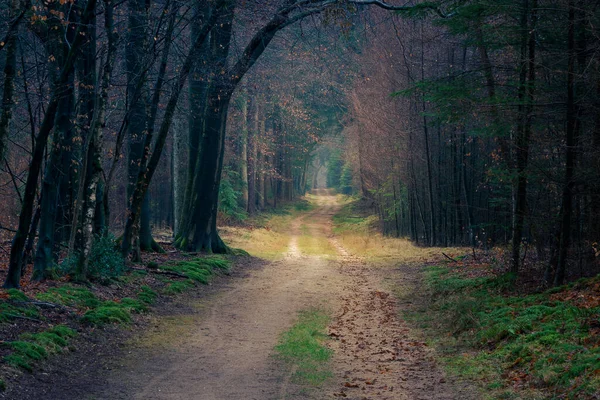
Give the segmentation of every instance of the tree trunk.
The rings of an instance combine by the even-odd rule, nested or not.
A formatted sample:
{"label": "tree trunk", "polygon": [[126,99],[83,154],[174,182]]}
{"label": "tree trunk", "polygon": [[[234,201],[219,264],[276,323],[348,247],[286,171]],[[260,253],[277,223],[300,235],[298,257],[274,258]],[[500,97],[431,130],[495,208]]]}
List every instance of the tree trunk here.
{"label": "tree trunk", "polygon": [[[18,29],[13,29],[8,34],[6,43],[4,44],[6,57],[5,59],[4,72],[3,93],[0,114],[0,164],[4,159],[7,147],[6,142],[8,137],[10,121],[12,117],[12,110],[14,102],[14,80],[16,75],[17,51],[17,43]],[[11,5],[13,10],[13,14],[19,11],[20,0],[12,0]]]}
{"label": "tree trunk", "polygon": [[515,219],[512,238],[512,254],[511,273],[516,276],[519,272],[520,264],[520,248],[522,240],[525,219],[527,211],[527,169],[529,154],[529,140],[531,132],[533,102],[535,91],[535,51],[537,0],[532,0],[531,9],[529,5],[529,0],[523,0],[522,20],[521,21],[522,35],[520,55],[520,63],[521,71],[519,92],[520,106],[521,111],[519,116],[520,120],[516,138],[516,168],[517,180],[515,194],[515,206],[514,211]]}
{"label": "tree trunk", "polygon": [[248,210],[249,206],[249,192],[248,169],[249,160],[248,155],[249,127],[248,98],[247,90],[245,86],[241,90],[241,108],[242,128],[240,142],[240,155],[241,159],[240,166],[240,176],[242,183],[242,206],[244,210]]}
{"label": "tree trunk", "polygon": [[577,134],[577,122],[578,118],[577,106],[575,100],[575,63],[576,59],[575,38],[575,7],[574,0],[569,0],[569,9],[568,48],[567,92],[566,139],[566,152],[565,179],[562,196],[559,251],[558,252],[558,262],[554,279],[554,286],[563,285],[565,277],[568,253],[571,236],[571,223],[573,203],[574,177],[574,173],[576,158]]}
{"label": "tree trunk", "polygon": [[257,139],[260,125],[259,120],[259,101],[255,93],[252,97],[250,95],[252,119],[252,127],[249,133],[249,137],[248,141],[249,145],[248,168],[248,203],[247,212],[251,215],[256,212],[257,200],[257,169],[258,147]]}
{"label": "tree trunk", "polygon": [[6,288],[16,288],[20,287],[20,281],[23,250],[31,220],[37,185],[48,137],[54,125],[57,110],[60,99],[64,96],[69,76],[72,72],[76,56],[84,38],[80,33],[81,26],[87,25],[94,14],[95,10],[96,0],[89,0],[81,19],[81,24],[76,33],[54,89],[36,140],[25,188],[25,194],[19,218],[19,225],[11,246],[9,268],[4,286]]}
{"label": "tree trunk", "polygon": [[160,159],[170,128],[179,98],[181,92],[184,86],[195,60],[195,55],[200,51],[201,47],[217,19],[220,15],[222,4],[215,10],[211,14],[200,30],[197,37],[189,51],[177,77],[176,84],[165,109],[165,112],[152,153],[150,150],[151,136],[147,137],[148,146],[146,146],[131,203],[121,246],[121,251],[124,257],[129,256],[131,249],[135,225],[138,223],[141,210],[142,203],[153,175],[159,163]]}

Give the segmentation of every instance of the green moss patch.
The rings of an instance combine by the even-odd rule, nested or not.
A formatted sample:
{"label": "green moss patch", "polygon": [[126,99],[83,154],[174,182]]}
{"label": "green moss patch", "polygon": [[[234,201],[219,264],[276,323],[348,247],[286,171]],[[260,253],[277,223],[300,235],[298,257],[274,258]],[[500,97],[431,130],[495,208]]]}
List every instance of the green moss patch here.
{"label": "green moss patch", "polygon": [[181,274],[194,281],[204,284],[208,284],[214,274],[219,272],[228,273],[230,269],[231,264],[229,260],[220,256],[211,256],[209,257],[201,257],[163,266],[163,269]]}
{"label": "green moss patch", "polygon": [[76,307],[82,309],[99,307],[100,301],[89,289],[72,285],[65,285],[65,286],[54,288],[50,288],[45,292],[37,294],[36,298],[41,301],[45,301],[53,303]]}
{"label": "green moss patch", "polygon": [[76,331],[63,325],[59,325],[44,331],[33,334],[29,333],[21,335],[17,341],[6,342],[4,345],[10,348],[13,351],[8,355],[4,357],[4,361],[8,364],[14,367],[23,369],[30,372],[33,371],[33,366],[35,362],[45,359],[51,354],[58,353],[62,351],[68,344],[68,339],[76,336]]}
{"label": "green moss patch", "polygon": [[131,308],[126,305],[113,302],[105,302],[107,303],[95,309],[86,312],[82,318],[82,322],[97,326],[101,326],[113,323],[126,323],[131,322]]}
{"label": "green moss patch", "polygon": [[141,286],[140,291],[137,296],[140,301],[148,305],[152,304],[156,301],[157,293],[148,286],[144,285],[145,286]]}
{"label": "green moss patch", "polygon": [[[520,296],[512,293],[512,277],[508,275],[490,278],[466,278],[445,268],[433,267],[426,272],[426,280],[433,302],[421,317],[415,314],[411,317],[436,321],[438,332],[436,336],[452,336],[438,346],[445,348],[447,365],[451,371],[469,378],[483,381],[487,389],[505,397],[514,385],[582,398],[600,391],[600,307],[580,307],[570,302],[557,300],[556,293],[568,291],[569,286],[540,293]],[[429,322],[425,329],[433,328]]]}
{"label": "green moss patch", "polygon": [[164,293],[168,295],[172,295],[184,292],[185,291],[194,286],[194,281],[190,279],[183,281],[170,281],[167,286],[164,290]]}
{"label": "green moss patch", "polygon": [[279,357],[295,369],[294,379],[299,383],[317,387],[323,384],[332,374],[328,363],[333,352],[325,346],[323,342],[327,339],[326,328],[329,322],[329,316],[324,312],[317,309],[304,311],[299,313],[298,321],[291,329],[284,333],[280,339],[279,343],[276,347],[276,351]]}
{"label": "green moss patch", "polygon": [[17,306],[13,304],[8,303],[5,301],[0,301],[0,323],[5,322],[11,321],[19,317],[36,318],[40,317],[38,310],[36,308],[28,306]]}

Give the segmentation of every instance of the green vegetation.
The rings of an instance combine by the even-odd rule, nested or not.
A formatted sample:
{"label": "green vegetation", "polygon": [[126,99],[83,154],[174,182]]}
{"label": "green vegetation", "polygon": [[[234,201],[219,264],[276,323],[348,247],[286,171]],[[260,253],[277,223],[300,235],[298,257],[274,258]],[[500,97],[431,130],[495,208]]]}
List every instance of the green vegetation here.
{"label": "green vegetation", "polygon": [[97,298],[89,289],[72,285],[66,285],[60,287],[50,288],[45,292],[37,294],[36,297],[39,300],[63,305],[67,306],[71,306],[83,309],[88,308],[95,308],[101,303]]}
{"label": "green vegetation", "polygon": [[184,292],[185,291],[194,286],[194,282],[191,278],[187,280],[183,281],[169,281],[167,286],[164,290],[163,292],[168,295],[172,295]]}
{"label": "green vegetation", "polygon": [[536,294],[526,295],[511,294],[513,280],[510,275],[488,278],[466,278],[443,267],[431,267],[426,273],[426,280],[433,301],[428,309],[414,312],[411,317],[421,322],[422,327],[440,340],[439,346],[450,371],[468,378],[483,381],[494,398],[505,398],[510,395],[511,387],[515,382],[532,389],[549,390],[554,393],[568,394],[569,398],[590,395],[600,390],[600,339],[598,332],[600,317],[600,306],[575,304],[558,296],[569,290],[576,290],[597,283],[597,279],[584,281],[577,284]]}
{"label": "green vegetation", "polygon": [[365,215],[363,210],[360,209],[359,200],[352,200],[344,205],[333,217],[334,228],[333,229],[335,234],[350,233],[363,233],[368,232],[373,224],[377,219],[377,217],[373,215]]}
{"label": "green vegetation", "polygon": [[28,301],[29,299],[23,292],[17,289],[9,289],[8,288],[7,293],[9,297],[8,298],[13,301]]}
{"label": "green vegetation", "polygon": [[20,303],[25,303],[30,300],[24,293],[16,289],[7,289],[8,301],[0,301],[0,323],[7,322],[19,317],[28,318],[39,318],[39,313],[36,308],[26,304],[24,305],[16,305]]}
{"label": "green vegetation", "polygon": [[163,269],[181,274],[194,281],[204,284],[208,284],[214,274],[221,272],[228,273],[231,265],[230,261],[221,256],[211,256],[209,257],[201,257],[193,259],[165,265]]}
{"label": "green vegetation", "polygon": [[155,301],[158,294],[148,286],[144,285],[140,287],[140,291],[137,296],[140,301],[148,305],[153,304]]}
{"label": "green vegetation", "polygon": [[107,302],[102,305],[85,313],[81,320],[84,322],[93,325],[100,326],[112,323],[127,323],[131,321],[131,312],[134,308],[127,304],[112,302]]}
{"label": "green vegetation", "polygon": [[0,304],[0,323],[7,322],[19,317],[35,318],[39,318],[39,312],[33,307],[22,307],[13,305],[3,301]]}
{"label": "green vegetation", "polygon": [[293,209],[297,212],[305,212],[313,210],[315,207],[314,203],[309,201],[305,199],[301,199],[293,203]]}
{"label": "green vegetation", "polygon": [[321,310],[314,309],[305,311],[299,313],[298,321],[291,329],[283,334],[276,348],[278,356],[295,369],[294,379],[300,383],[312,386],[319,386],[332,376],[328,363],[333,352],[322,344],[327,337],[325,331],[329,321],[329,316]]}
{"label": "green vegetation", "polygon": [[6,363],[15,367],[24,369],[30,372],[33,371],[33,363],[46,358],[51,354],[58,353],[62,351],[68,344],[68,339],[76,336],[77,332],[63,325],[59,325],[44,331],[33,334],[29,333],[21,335],[17,341],[5,342],[4,345],[9,347],[13,352],[3,358]]}
{"label": "green vegetation", "polygon": [[229,222],[240,222],[247,219],[248,215],[241,203],[242,193],[238,188],[242,186],[240,174],[232,169],[225,166],[223,173],[223,177],[219,189],[219,211],[224,219]]}
{"label": "green vegetation", "polygon": [[[104,283],[110,281],[111,278],[115,278],[121,276],[126,271],[125,261],[118,248],[117,241],[113,235],[107,235],[97,236],[94,241],[92,246],[86,273],[86,277],[77,277],[80,278],[90,279]],[[81,264],[81,256],[78,254],[73,254],[65,259],[58,268],[58,272],[63,275],[79,276]]]}
{"label": "green vegetation", "polygon": [[128,298],[124,298],[119,301],[102,301],[95,296],[89,289],[72,285],[67,285],[60,287],[47,289],[47,292],[41,293],[35,296],[40,300],[77,308],[83,310],[87,310],[81,319],[85,323],[99,326],[111,323],[125,323],[131,321],[131,313],[135,312],[139,313],[147,310],[147,306],[155,301],[157,293],[147,286],[142,286],[137,296],[139,299]]}

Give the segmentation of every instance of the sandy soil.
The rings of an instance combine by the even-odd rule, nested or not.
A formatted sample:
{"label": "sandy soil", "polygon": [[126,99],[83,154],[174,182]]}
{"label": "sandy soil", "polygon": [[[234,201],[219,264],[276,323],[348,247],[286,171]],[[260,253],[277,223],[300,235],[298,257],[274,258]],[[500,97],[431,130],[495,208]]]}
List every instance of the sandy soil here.
{"label": "sandy soil", "polygon": [[[399,317],[399,305],[382,283],[384,272],[371,266],[364,260],[347,252],[331,233],[331,217],[339,207],[335,197],[323,190],[318,192],[315,209],[295,219],[290,226],[291,238],[286,256],[282,260],[266,264],[202,300],[190,305],[190,310],[180,315],[160,317],[150,330],[125,348],[113,363],[111,371],[96,371],[104,377],[73,388],[72,396],[67,389],[61,390],[64,399],[200,399],[204,400],[243,399],[261,400],[311,398],[320,399],[344,398],[353,399],[464,399],[473,398],[446,379],[433,362],[430,351],[424,343],[414,339],[409,328]],[[333,361],[334,377],[325,389],[306,391],[290,382],[289,373],[273,356],[273,350],[281,333],[292,327],[298,311],[312,307],[327,308],[334,317],[328,332],[332,339],[327,343],[334,351]],[[326,254],[315,254],[315,248],[327,248]]]}

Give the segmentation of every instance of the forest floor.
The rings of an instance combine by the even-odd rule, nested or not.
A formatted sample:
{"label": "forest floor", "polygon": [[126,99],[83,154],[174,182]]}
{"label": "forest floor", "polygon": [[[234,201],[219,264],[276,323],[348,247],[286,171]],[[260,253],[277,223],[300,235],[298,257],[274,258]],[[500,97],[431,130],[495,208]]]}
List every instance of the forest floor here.
{"label": "forest floor", "polygon": [[[527,390],[538,371],[523,372],[524,359],[531,360],[511,347],[500,355],[487,350],[494,343],[510,344],[511,336],[521,338],[537,329],[538,320],[530,319],[530,328],[498,327],[494,319],[478,321],[489,312],[479,309],[496,298],[490,294],[498,281],[487,264],[477,262],[465,268],[465,249],[421,249],[402,239],[385,238],[368,232],[373,219],[349,206],[345,198],[319,189],[289,212],[274,215],[254,226],[223,228],[222,233],[228,243],[248,251],[253,256],[237,258],[229,276],[218,275],[209,286],[195,287],[187,281],[156,280],[152,273],[141,275],[145,283],[160,293],[151,313],[137,314],[125,325],[104,324],[82,332],[68,344],[72,351],[39,362],[33,372],[9,376],[7,390],[0,394],[0,398],[29,399],[258,399],[464,399],[503,398],[511,399],[562,398]],[[561,306],[561,321],[567,321],[571,312],[563,307],[577,289],[577,299],[596,293],[589,287],[570,290],[569,298],[559,293],[518,300],[518,307],[526,303],[525,313],[549,324],[550,296],[561,296],[555,303]],[[484,347],[458,345],[456,323],[464,324],[463,332],[471,336],[490,325],[494,333]],[[550,341],[548,334],[538,336],[517,348],[536,358],[547,357],[556,368],[555,355],[534,353]],[[509,298],[498,296],[507,314],[519,318],[521,311]],[[560,343],[569,345],[565,363],[576,359],[575,347],[561,336]],[[598,362],[589,344],[580,365]],[[552,331],[575,337],[563,326],[543,325]],[[187,289],[183,294],[166,298],[163,293],[180,291],[175,289]],[[590,381],[596,373],[593,367],[584,367]],[[556,370],[542,370],[549,383]],[[97,315],[100,308],[91,308],[82,316]],[[597,398],[592,395],[566,398]],[[115,308],[115,302],[101,307]]]}

